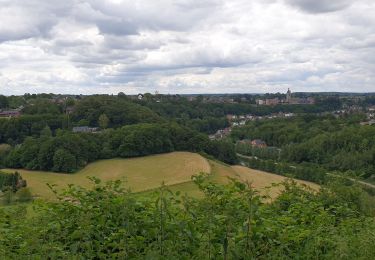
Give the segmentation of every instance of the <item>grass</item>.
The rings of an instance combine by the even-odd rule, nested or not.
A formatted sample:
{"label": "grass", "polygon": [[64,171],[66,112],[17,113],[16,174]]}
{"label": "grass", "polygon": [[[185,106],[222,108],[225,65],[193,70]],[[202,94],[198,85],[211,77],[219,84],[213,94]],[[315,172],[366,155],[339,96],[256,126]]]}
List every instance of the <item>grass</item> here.
{"label": "grass", "polygon": [[[210,166],[211,172],[210,170],[209,180],[219,184],[224,184],[228,182],[230,180],[226,177],[235,177],[235,173],[233,169],[229,166],[221,163],[215,162],[217,161],[208,160]],[[169,189],[174,192],[180,191],[183,194],[187,194],[190,196],[194,197],[198,197],[198,198],[203,196],[203,194],[194,183],[192,180],[185,182],[169,186]],[[146,192],[151,192],[154,190],[150,190]]]}
{"label": "grass", "polygon": [[[204,159],[201,155],[187,152],[172,152],[174,153],[163,154],[137,158],[125,159],[113,159],[97,161],[86,166],[85,168],[74,174],[65,174],[49,172],[18,170],[26,181],[33,195],[39,197],[47,199],[53,199],[54,195],[51,190],[47,187],[47,183],[56,185],[59,190],[66,188],[68,184],[73,184],[88,188],[93,184],[87,177],[92,176],[99,178],[103,181],[122,179],[126,181],[126,186],[135,192],[139,192],[142,194],[151,192],[160,186],[163,182],[174,192],[179,191],[195,197],[202,197],[203,194],[191,180],[191,176],[203,172],[210,173],[209,179],[216,183],[223,184],[228,182],[228,177],[240,179],[240,180],[250,182],[254,188],[258,190],[263,194],[267,194],[274,198],[280,193],[282,187],[274,186],[268,189],[273,183],[279,183],[285,181],[286,177],[240,166],[231,166],[211,160]],[[319,189],[319,185],[308,182],[296,180],[298,183],[307,185],[316,190]],[[7,169],[6,172],[15,172],[11,169]]]}
{"label": "grass", "polygon": [[[256,170],[241,166],[231,166],[220,163],[213,161],[209,161],[211,166],[211,174],[209,178],[212,181],[216,183],[223,184],[228,183],[230,178],[238,179],[245,182],[249,182],[253,188],[259,191],[261,195],[268,195],[271,199],[275,198],[279,195],[282,190],[282,187],[277,185],[271,185],[274,184],[278,184],[288,179],[287,177],[282,176],[262,171]],[[193,182],[188,182],[179,184],[170,187],[170,190],[174,191],[180,191],[188,194],[195,197],[202,197],[203,195],[194,184]],[[318,190],[320,186],[314,183],[309,182],[300,180],[294,180],[299,184],[308,186],[314,190]]]}
{"label": "grass", "polygon": [[[270,187],[272,183],[278,184],[284,181],[289,178],[283,176],[262,171],[251,169],[247,167],[241,166],[232,166],[232,168],[236,173],[237,176],[240,180],[249,182],[255,188],[263,193],[269,195],[272,199],[278,196],[282,189],[282,187],[278,186],[274,186]],[[315,190],[319,190],[320,186],[314,183],[306,181],[300,180],[295,180],[298,184],[305,185]]]}
{"label": "grass", "polygon": [[[49,199],[55,198],[52,192],[47,186],[47,183],[57,185],[57,189],[65,189],[70,183],[84,187],[90,187],[92,184],[88,177],[93,176],[99,178],[103,181],[122,179],[126,181],[126,186],[130,187],[132,191],[136,192],[158,188],[164,180],[167,186],[191,181],[191,176],[200,172],[210,172],[210,165],[203,157],[197,154],[186,152],[174,152],[172,153],[135,158],[127,159],[111,159],[98,161],[90,164],[75,174],[66,174],[38,171],[18,170],[26,181],[28,186],[33,194],[38,197]],[[5,169],[4,172],[14,172],[14,169]]]}

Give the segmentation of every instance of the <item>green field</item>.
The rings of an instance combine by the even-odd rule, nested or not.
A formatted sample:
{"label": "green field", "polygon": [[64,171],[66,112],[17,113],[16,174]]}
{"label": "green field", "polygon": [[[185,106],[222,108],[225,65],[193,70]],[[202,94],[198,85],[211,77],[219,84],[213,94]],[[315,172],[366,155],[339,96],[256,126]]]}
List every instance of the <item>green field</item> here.
{"label": "green field", "polygon": [[[34,196],[51,199],[54,196],[51,190],[47,187],[47,183],[57,185],[58,189],[66,188],[68,184],[73,184],[85,187],[89,187],[93,184],[87,177],[94,176],[104,181],[107,181],[120,179],[126,181],[126,186],[135,192],[158,188],[164,180],[166,185],[170,185],[187,182],[191,180],[191,176],[200,172],[210,172],[210,165],[204,158],[197,154],[185,152],[174,152],[174,153],[127,159],[111,159],[98,161],[90,164],[75,174],[65,174],[49,172],[21,170],[17,170],[27,182],[27,184]],[[14,172],[14,169],[5,169],[4,172]]]}
{"label": "green field", "polygon": [[[74,174],[65,174],[49,172],[21,170],[18,170],[26,181],[28,186],[35,197],[39,197],[47,199],[54,199],[54,193],[48,188],[47,183],[55,185],[59,191],[65,188],[70,184],[73,184],[88,188],[93,184],[88,177],[93,176],[99,178],[104,181],[116,180],[120,179],[125,181],[127,187],[136,192],[140,192],[151,191],[160,186],[163,182],[170,187],[171,191],[179,191],[194,196],[201,196],[200,192],[191,180],[191,176],[201,172],[210,173],[210,179],[215,182],[220,183],[224,183],[228,181],[228,177],[237,178],[241,180],[251,182],[255,188],[263,190],[265,192],[264,188],[274,183],[282,182],[285,178],[281,176],[264,172],[254,170],[239,166],[230,166],[209,160],[197,154],[186,152],[175,152],[171,153],[136,158],[126,159],[113,159],[97,161],[86,166],[85,168]],[[272,197],[276,196],[280,188],[275,187],[269,192]],[[301,181],[301,183],[306,183],[314,188],[318,187],[317,185]],[[5,169],[4,172],[13,172],[16,170],[10,169]]]}

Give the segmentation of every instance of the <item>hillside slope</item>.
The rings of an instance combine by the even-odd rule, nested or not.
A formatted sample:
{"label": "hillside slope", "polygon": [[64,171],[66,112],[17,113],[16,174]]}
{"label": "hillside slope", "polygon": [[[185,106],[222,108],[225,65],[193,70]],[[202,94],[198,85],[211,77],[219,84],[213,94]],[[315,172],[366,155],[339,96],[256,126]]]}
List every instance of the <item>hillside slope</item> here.
{"label": "hillside slope", "polygon": [[[286,181],[287,177],[266,172],[252,169],[242,166],[232,166],[232,168],[236,173],[237,177],[241,180],[252,184],[252,186],[263,191],[263,193],[267,193],[273,198],[277,196],[281,190],[281,187],[273,187],[266,191],[265,188],[269,187],[273,183],[277,184]],[[317,184],[311,182],[300,180],[294,180],[299,184],[305,185],[315,190],[318,190],[320,186]]]}
{"label": "hillside slope", "polygon": [[[272,199],[278,196],[282,189],[282,187],[278,186],[272,186],[272,184],[278,184],[288,179],[287,177],[282,176],[262,171],[256,170],[241,166],[231,166],[213,161],[210,160],[211,171],[210,180],[216,183],[223,184],[228,183],[230,178],[237,179],[244,182],[248,182],[263,195],[269,195]],[[192,196],[199,197],[203,195],[194,184],[193,182],[180,183],[182,184],[173,185],[169,188],[173,191],[180,191],[185,192]],[[299,184],[308,186],[314,190],[318,190],[320,186],[314,183],[300,180],[294,180]]]}
{"label": "hillside slope", "polygon": [[[53,199],[55,194],[47,187],[47,183],[55,185],[59,191],[65,188],[70,184],[74,184],[84,187],[90,187],[93,183],[87,178],[93,176],[99,178],[103,181],[118,180],[124,180],[129,188],[134,192],[140,192],[151,191],[159,187],[163,182],[170,187],[171,191],[180,191],[196,197],[203,196],[191,179],[192,175],[198,174],[201,172],[210,173],[209,179],[214,182],[223,184],[228,182],[230,178],[234,178],[252,183],[252,186],[258,190],[263,194],[268,194],[273,198],[277,196],[282,188],[278,187],[273,187],[269,189],[264,189],[274,183],[279,183],[285,181],[286,177],[281,176],[240,166],[231,166],[204,158],[198,154],[187,152],[171,152],[173,153],[155,155],[128,159],[111,159],[98,161],[90,164],[75,174],[66,174],[38,171],[18,170],[26,181],[34,196],[49,199]],[[297,180],[298,183],[305,184],[314,189],[319,189],[318,185],[304,181]],[[15,172],[11,169],[6,169],[5,172]]]}
{"label": "hillside slope", "polygon": [[[46,183],[57,185],[57,189],[63,189],[69,184],[75,184],[84,187],[90,187],[91,182],[87,177],[94,176],[104,181],[116,180],[120,179],[126,181],[126,186],[131,188],[135,192],[157,188],[164,181],[166,185],[172,185],[191,181],[191,176],[203,172],[210,172],[210,166],[206,159],[197,154],[186,152],[174,152],[172,153],[127,159],[111,159],[98,161],[90,164],[75,174],[65,174],[49,172],[21,170],[18,170],[26,181],[32,192],[35,196],[49,199],[54,196],[47,186]],[[4,172],[12,172],[15,170],[7,169]]]}

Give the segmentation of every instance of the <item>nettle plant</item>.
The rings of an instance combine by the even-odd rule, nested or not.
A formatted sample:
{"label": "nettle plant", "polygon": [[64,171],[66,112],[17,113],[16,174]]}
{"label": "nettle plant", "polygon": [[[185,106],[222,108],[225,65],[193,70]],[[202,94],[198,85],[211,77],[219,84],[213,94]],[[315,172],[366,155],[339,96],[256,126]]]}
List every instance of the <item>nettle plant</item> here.
{"label": "nettle plant", "polygon": [[248,184],[231,179],[227,185],[220,185],[210,182],[206,175],[202,174],[192,177],[201,192],[201,198],[194,198],[170,190],[165,184],[150,194],[136,194],[125,188],[121,180],[104,184],[98,179],[92,177],[93,189],[86,189],[72,185],[62,193],[55,191],[58,202],[34,202],[34,215],[26,217],[27,212],[22,206],[0,209],[0,256],[4,258],[23,258],[128,259],[267,259],[284,258],[323,259],[360,257],[370,260],[375,254],[374,237],[375,225],[373,216],[368,216],[359,210],[350,199],[341,200],[339,190],[322,188],[318,193],[298,185],[292,181],[285,182],[280,196],[272,201],[267,196],[262,196]]}

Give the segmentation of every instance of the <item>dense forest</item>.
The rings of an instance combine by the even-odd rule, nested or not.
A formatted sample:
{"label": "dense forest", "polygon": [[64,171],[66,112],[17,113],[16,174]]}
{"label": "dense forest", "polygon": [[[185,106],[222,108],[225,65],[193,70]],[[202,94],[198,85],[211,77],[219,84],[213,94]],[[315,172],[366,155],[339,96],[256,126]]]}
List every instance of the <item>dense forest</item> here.
{"label": "dense forest", "polygon": [[3,165],[9,168],[23,168],[33,170],[52,170],[58,172],[73,172],[83,167],[88,163],[100,159],[105,159],[119,157],[125,158],[177,151],[182,151],[203,152],[213,156],[227,163],[235,163],[236,157],[233,144],[225,141],[210,141],[207,136],[185,127],[175,124],[148,124],[144,123],[131,125],[116,129],[108,129],[99,133],[94,134],[86,133],[74,133],[67,131],[57,131],[56,136],[52,136],[51,130],[47,127],[41,131],[39,137],[27,137],[22,144],[9,151],[3,158]]}
{"label": "dense forest", "polygon": [[[245,95],[241,98],[233,95],[234,103],[214,103],[205,101],[205,97],[197,96],[192,102],[182,96],[154,95],[146,94],[142,100],[134,99],[120,92],[117,96],[107,95],[64,97],[48,94],[0,97],[1,108],[22,106],[22,116],[0,120],[0,165],[5,167],[74,172],[88,163],[98,159],[118,157],[132,157],[178,150],[183,150],[206,153],[231,164],[237,161],[233,146],[236,141],[244,139],[262,139],[273,149],[254,149],[250,147],[238,151],[247,155],[260,155],[260,158],[299,164],[305,162],[317,164],[329,170],[345,172],[353,176],[370,177],[374,171],[375,146],[373,140],[374,128],[370,126],[360,126],[359,122],[366,117],[360,112],[338,118],[321,114],[353,104],[350,97],[328,96],[316,96],[316,105],[292,105],[258,106],[254,105],[256,96]],[[230,126],[227,115],[241,115],[248,114],[261,116],[281,112],[295,113],[301,115],[293,118],[282,118],[267,120],[259,120],[248,122],[246,126],[233,128],[231,138],[221,141],[209,141],[207,135]],[[100,131],[96,133],[73,133],[72,128],[77,126],[97,127]],[[357,106],[371,105],[373,98],[367,95]],[[154,140],[152,146],[150,140]]]}
{"label": "dense forest", "polygon": [[289,119],[279,119],[253,122],[241,128],[235,128],[232,132],[232,136],[235,140],[246,139],[253,139],[258,138],[263,140],[271,147],[262,152],[258,151],[246,150],[244,147],[238,146],[240,152],[245,154],[257,156],[264,159],[269,159],[297,164],[305,162],[315,164],[322,166],[328,170],[345,172],[353,176],[368,178],[375,172],[375,128],[372,126],[362,126],[358,123],[364,118],[360,113],[355,115],[342,118],[336,118],[332,116],[322,116],[307,115]]}

